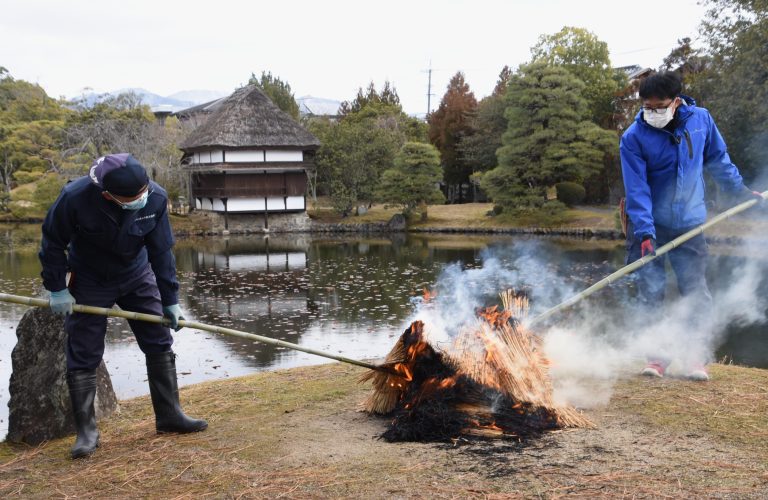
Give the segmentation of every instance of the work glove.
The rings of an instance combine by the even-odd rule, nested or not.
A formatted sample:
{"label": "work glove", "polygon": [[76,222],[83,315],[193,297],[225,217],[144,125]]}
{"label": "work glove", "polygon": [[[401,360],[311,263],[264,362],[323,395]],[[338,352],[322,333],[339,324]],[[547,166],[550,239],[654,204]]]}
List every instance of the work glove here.
{"label": "work glove", "polygon": [[51,292],[50,297],[49,304],[52,311],[55,315],[65,316],[73,312],[73,306],[77,302],[66,287],[63,290]]}
{"label": "work glove", "polygon": [[181,328],[178,323],[179,320],[183,320],[185,319],[182,314],[182,310],[178,304],[172,304],[174,305],[164,306],[163,309],[163,313],[164,317],[168,319],[170,328],[174,329],[174,331],[179,331]]}
{"label": "work glove", "polygon": [[754,191],[749,188],[745,186],[743,192],[745,201],[748,201],[752,199],[758,199],[758,205],[764,205],[765,201],[763,197],[761,192],[757,191]]}
{"label": "work glove", "polygon": [[641,245],[641,257],[645,257],[647,255],[655,255],[656,246],[656,242],[654,238],[650,235],[644,235]]}

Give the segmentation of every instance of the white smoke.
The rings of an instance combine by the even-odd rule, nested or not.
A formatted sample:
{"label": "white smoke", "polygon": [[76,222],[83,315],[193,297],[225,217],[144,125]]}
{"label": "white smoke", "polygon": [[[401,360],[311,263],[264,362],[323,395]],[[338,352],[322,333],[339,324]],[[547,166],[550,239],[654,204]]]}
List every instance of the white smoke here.
{"label": "white smoke", "polygon": [[[742,326],[766,321],[768,298],[759,291],[768,267],[768,259],[753,257],[763,256],[758,243],[753,246],[741,246],[740,251],[747,256],[738,266],[709,278],[713,290],[713,311],[702,311],[700,305],[677,295],[673,271],[667,271],[668,287],[664,309],[649,317],[641,315],[632,305],[633,277],[627,278],[581,302],[570,311],[564,313],[543,331],[537,326],[536,333],[543,337],[546,354],[552,362],[551,371],[557,401],[585,408],[606,405],[610,398],[613,386],[618,379],[637,375],[649,357],[661,356],[670,361],[669,372],[673,376],[683,374],[694,366],[712,361],[715,350],[722,344],[727,329],[732,325]],[[508,288],[525,289],[531,298],[534,316],[579,292],[572,281],[567,282],[569,263],[548,260],[562,255],[547,255],[545,242],[535,241],[514,242],[511,249],[486,251],[482,259],[482,268],[462,268],[458,263],[447,267],[436,283],[437,298],[418,307],[409,321],[422,320],[430,341],[441,347],[448,346],[462,325],[473,325],[476,321],[475,308],[498,303],[497,293]]]}

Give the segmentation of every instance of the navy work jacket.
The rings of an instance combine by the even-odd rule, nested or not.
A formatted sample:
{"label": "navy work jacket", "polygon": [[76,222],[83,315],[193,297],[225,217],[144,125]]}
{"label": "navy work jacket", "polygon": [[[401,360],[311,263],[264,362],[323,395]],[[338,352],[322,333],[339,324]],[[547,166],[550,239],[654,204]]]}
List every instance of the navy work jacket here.
{"label": "navy work jacket", "polygon": [[145,207],[139,210],[125,210],[102,196],[102,189],[93,183],[87,175],[73,181],[65,186],[47,214],[42,227],[42,241],[39,255],[42,265],[42,275],[44,287],[52,292],[66,288],[65,276],[67,271],[88,275],[104,283],[118,283],[137,273],[143,272],[149,262],[156,277],[163,305],[178,304],[178,286],[175,261],[172,251],[174,241],[167,213],[167,193],[157,184],[150,181],[150,193]]}
{"label": "navy work jacket", "polygon": [[676,111],[674,131],[652,127],[644,122],[642,110],[621,138],[620,153],[626,196],[626,211],[635,229],[633,234],[639,238],[648,235],[656,237],[655,224],[673,230],[688,229],[706,222],[705,188],[703,176],[705,169],[726,192],[735,193],[745,189],[742,178],[736,167],[731,161],[724,141],[708,111],[695,105],[695,101],[691,97],[681,96],[684,102]]}

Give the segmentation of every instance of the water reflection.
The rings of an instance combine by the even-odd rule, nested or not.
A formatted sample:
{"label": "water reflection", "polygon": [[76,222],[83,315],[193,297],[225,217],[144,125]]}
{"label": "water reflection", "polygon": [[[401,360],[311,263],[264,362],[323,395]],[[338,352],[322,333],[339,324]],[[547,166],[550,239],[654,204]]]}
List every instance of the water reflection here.
{"label": "water reflection", "polygon": [[[378,358],[387,353],[414,307],[412,299],[434,284],[438,275],[453,262],[463,269],[482,267],[489,248],[505,270],[514,270],[515,281],[507,282],[503,276],[482,284],[490,302],[499,288],[510,287],[526,288],[538,308],[545,308],[622,266],[624,255],[622,243],[562,239],[516,238],[507,236],[421,235],[382,237],[311,237],[307,235],[272,235],[180,240],[175,248],[181,292],[179,297],[187,318],[267,336],[354,358]],[[256,371],[326,362],[325,358],[186,328],[173,336],[181,385],[245,374]],[[33,296],[39,289],[39,265],[36,254],[39,237],[37,228],[23,227],[19,229],[0,228],[0,291]],[[110,318],[105,356],[119,398],[124,398],[147,393],[144,359],[125,321]],[[763,325],[746,328],[734,327],[719,356],[728,355],[737,363],[768,367],[768,349],[762,339]],[[0,393],[0,436],[5,432],[7,412],[7,383],[10,372],[10,352],[15,342],[14,328],[26,308],[0,303],[0,377],[4,381]],[[726,284],[722,278],[754,257],[715,253],[710,261],[710,278],[715,296]],[[632,289],[631,280],[601,292],[593,299],[618,310]],[[768,280],[762,281],[762,293],[768,293]]]}

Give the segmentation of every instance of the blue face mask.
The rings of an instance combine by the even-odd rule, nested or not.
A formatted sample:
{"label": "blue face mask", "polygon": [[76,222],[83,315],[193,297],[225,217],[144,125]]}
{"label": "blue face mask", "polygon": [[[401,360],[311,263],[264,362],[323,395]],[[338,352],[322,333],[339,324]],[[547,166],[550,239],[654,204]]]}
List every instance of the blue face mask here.
{"label": "blue face mask", "polygon": [[122,209],[127,210],[137,210],[141,209],[145,207],[147,203],[149,194],[149,188],[137,199],[129,202],[121,202],[117,200],[110,194],[113,201],[120,205]]}

